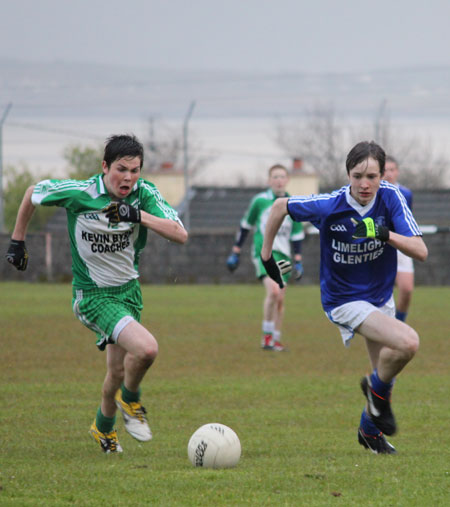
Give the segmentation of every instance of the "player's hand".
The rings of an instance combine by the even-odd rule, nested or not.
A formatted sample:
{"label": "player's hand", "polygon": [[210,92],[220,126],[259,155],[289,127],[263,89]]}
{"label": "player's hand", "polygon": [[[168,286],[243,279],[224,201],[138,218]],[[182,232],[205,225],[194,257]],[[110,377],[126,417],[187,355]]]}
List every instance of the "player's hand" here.
{"label": "player's hand", "polygon": [[105,216],[109,219],[109,223],[113,223],[116,224],[120,222],[124,222],[141,223],[141,214],[140,210],[132,206],[124,201],[115,201],[102,210],[107,215]]}
{"label": "player's hand", "polygon": [[7,252],[5,256],[8,262],[15,266],[19,271],[25,271],[27,267],[28,261],[28,254],[25,245],[24,241],[15,240],[11,240],[10,245]]}
{"label": "player's hand", "polygon": [[355,230],[351,238],[373,238],[378,239],[382,241],[389,241],[389,231],[388,227],[381,225],[375,223],[373,219],[368,217],[362,220],[358,220],[354,218],[351,218],[352,223],[355,225]]}
{"label": "player's hand", "polygon": [[282,276],[292,270],[292,266],[290,262],[286,260],[275,261],[272,255],[268,260],[263,260],[261,256],[262,262],[267,273],[270,277],[272,279],[278,284],[281,289],[285,287],[285,285]]}
{"label": "player's hand", "polygon": [[238,268],[240,260],[240,254],[236,253],[237,252],[232,252],[227,259],[226,264],[230,272],[234,271]]}
{"label": "player's hand", "polygon": [[304,271],[303,265],[301,261],[297,261],[294,266],[295,270],[295,276],[294,274],[295,280],[299,281],[302,278]]}

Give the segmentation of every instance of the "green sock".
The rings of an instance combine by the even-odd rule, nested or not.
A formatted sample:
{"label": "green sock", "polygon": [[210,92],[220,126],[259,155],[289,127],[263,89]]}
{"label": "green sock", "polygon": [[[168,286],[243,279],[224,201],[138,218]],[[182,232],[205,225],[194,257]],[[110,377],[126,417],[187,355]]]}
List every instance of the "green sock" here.
{"label": "green sock", "polygon": [[121,390],[122,392],[122,398],[125,403],[139,402],[140,398],[141,391],[140,389],[136,392],[129,391],[122,382]]}
{"label": "green sock", "polygon": [[107,417],[102,414],[101,409],[99,406],[96,417],[96,423],[97,429],[101,432],[106,434],[111,432],[113,429],[115,424],[116,418],[115,416],[111,417]]}

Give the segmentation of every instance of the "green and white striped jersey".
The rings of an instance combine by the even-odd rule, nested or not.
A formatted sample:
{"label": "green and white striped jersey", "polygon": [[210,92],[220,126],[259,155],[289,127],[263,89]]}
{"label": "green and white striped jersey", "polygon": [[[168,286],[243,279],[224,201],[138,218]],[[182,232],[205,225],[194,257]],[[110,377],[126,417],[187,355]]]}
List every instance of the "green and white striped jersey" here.
{"label": "green and white striped jersey", "polygon": [[[277,198],[271,188],[270,188],[253,197],[245,214],[240,224],[242,228],[254,230],[252,253],[253,258],[259,258],[262,247],[267,221],[273,204]],[[291,241],[303,240],[305,236],[302,223],[293,221],[290,216],[286,216],[275,238],[273,246],[273,251],[277,251],[291,258]],[[289,197],[288,193],[285,197]]]}
{"label": "green and white striped jersey", "polygon": [[[139,277],[138,266],[139,256],[147,241],[147,228],[138,224],[122,222],[111,225],[102,210],[111,203],[111,198],[103,182],[102,173],[83,181],[73,180],[43,180],[35,186],[32,196],[33,205],[57,206],[66,208],[72,259],[73,284],[76,289],[86,289],[121,286],[131,280]],[[176,212],[163,198],[153,183],[139,178],[130,195],[125,198],[126,202],[157,217],[170,219],[181,223]]]}

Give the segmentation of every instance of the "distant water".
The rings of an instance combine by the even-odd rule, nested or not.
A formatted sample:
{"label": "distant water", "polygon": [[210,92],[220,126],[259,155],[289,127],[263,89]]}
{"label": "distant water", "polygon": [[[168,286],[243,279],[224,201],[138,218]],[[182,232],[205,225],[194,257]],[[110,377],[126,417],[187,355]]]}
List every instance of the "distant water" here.
{"label": "distant water", "polygon": [[[189,139],[192,144],[192,156],[206,157],[209,161],[202,171],[192,178],[192,184],[240,185],[265,185],[267,168],[277,162],[290,165],[290,161],[275,142],[276,128],[276,121],[275,117],[251,118],[230,117],[226,118],[196,118],[194,114],[189,124]],[[150,123],[146,118],[78,118],[56,117],[36,120],[28,119],[6,122],[3,128],[3,165],[26,166],[35,174],[37,179],[48,172],[59,178],[67,175],[63,151],[69,145],[78,144],[95,146],[103,143],[104,139],[112,134],[123,133],[134,133],[143,141],[149,137]],[[440,118],[434,119],[404,118],[391,123],[391,128],[408,135],[418,137],[431,142],[437,153],[442,153],[450,158],[450,121]],[[181,133],[183,119],[163,123],[173,131]],[[163,126],[155,122],[155,128]]]}

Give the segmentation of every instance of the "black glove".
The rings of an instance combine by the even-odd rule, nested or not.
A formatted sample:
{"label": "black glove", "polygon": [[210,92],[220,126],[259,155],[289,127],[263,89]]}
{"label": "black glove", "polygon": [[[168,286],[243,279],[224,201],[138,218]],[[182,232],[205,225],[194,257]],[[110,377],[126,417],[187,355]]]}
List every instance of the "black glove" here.
{"label": "black glove", "polygon": [[11,240],[9,248],[5,256],[8,262],[12,264],[20,271],[25,271],[27,267],[28,261],[28,254],[25,245],[24,241],[15,240]]}
{"label": "black glove", "polygon": [[280,288],[284,288],[285,285],[281,276],[291,271],[292,267],[291,263],[286,260],[275,261],[271,254],[271,257],[266,261],[261,258],[263,264],[266,271],[270,278],[277,282]]}
{"label": "black glove", "polygon": [[366,218],[361,221],[354,218],[351,218],[352,223],[355,225],[355,231],[351,238],[373,238],[378,239],[385,242],[389,240],[389,231],[388,227],[381,225],[376,224],[372,218]]}
{"label": "black glove", "polygon": [[129,222],[136,223],[141,223],[141,215],[140,210],[130,205],[124,201],[115,201],[102,210],[107,215],[105,216],[109,219],[109,223]]}
{"label": "black glove", "polygon": [[230,272],[232,272],[238,268],[240,260],[240,254],[236,253],[237,252],[232,252],[227,259],[226,263],[228,268]]}

